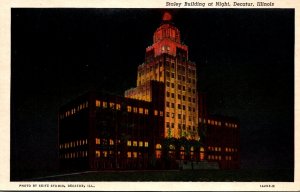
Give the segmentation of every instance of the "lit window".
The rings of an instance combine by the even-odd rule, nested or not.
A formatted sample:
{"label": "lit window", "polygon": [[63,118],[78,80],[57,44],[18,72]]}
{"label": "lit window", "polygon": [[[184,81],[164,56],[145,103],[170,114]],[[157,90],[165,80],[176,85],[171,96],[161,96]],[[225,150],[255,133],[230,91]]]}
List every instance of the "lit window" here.
{"label": "lit window", "polygon": [[127,141],[127,146],[131,146],[131,141],[129,141],[131,140]]}
{"label": "lit window", "polygon": [[147,141],[144,143],[144,147],[148,147],[149,145]]}
{"label": "lit window", "polygon": [[110,145],[114,145],[114,141],[111,139],[110,138],[109,143]]}
{"label": "lit window", "polygon": [[160,111],[160,115],[162,118],[163,114],[163,111]]}
{"label": "lit window", "polygon": [[135,146],[137,146],[137,141],[133,141],[133,146],[137,147]]}
{"label": "lit window", "polygon": [[132,107],[131,106],[127,106],[127,112],[131,112],[132,111]]}
{"label": "lit window", "polygon": [[96,150],[96,157],[100,157],[100,151],[98,150]]}
{"label": "lit window", "polygon": [[137,113],[137,107],[133,107],[133,112],[136,113]]}
{"label": "lit window", "polygon": [[208,124],[212,123],[210,122],[212,121],[208,120]]}
{"label": "lit window", "polygon": [[113,109],[115,108],[115,103],[111,102],[110,103],[110,108]]}
{"label": "lit window", "polygon": [[103,102],[103,108],[107,108],[107,102]]}
{"label": "lit window", "polygon": [[148,109],[145,109],[145,114],[148,115],[149,111],[148,113]]}
{"label": "lit window", "polygon": [[100,107],[101,103],[100,104],[100,100],[96,100],[96,107]]}
{"label": "lit window", "polygon": [[127,152],[127,158],[131,158],[131,152]]}
{"label": "lit window", "polygon": [[96,138],[96,144],[100,144],[100,139],[98,138]]}
{"label": "lit window", "polygon": [[103,156],[106,157],[107,157],[107,151],[103,151]]}
{"label": "lit window", "polygon": [[157,116],[158,114],[158,110],[154,110],[154,115]]}
{"label": "lit window", "polygon": [[133,158],[137,158],[137,152],[133,152]]}
{"label": "lit window", "polygon": [[121,105],[120,104],[116,104],[116,110],[120,110],[121,109]]}
{"label": "lit window", "polygon": [[142,147],[143,145],[143,141],[139,141],[139,147]]}
{"label": "lit window", "polygon": [[143,108],[139,108],[139,113],[142,114],[143,114]]}
{"label": "lit window", "polygon": [[162,148],[161,144],[156,144],[156,149],[161,149]]}

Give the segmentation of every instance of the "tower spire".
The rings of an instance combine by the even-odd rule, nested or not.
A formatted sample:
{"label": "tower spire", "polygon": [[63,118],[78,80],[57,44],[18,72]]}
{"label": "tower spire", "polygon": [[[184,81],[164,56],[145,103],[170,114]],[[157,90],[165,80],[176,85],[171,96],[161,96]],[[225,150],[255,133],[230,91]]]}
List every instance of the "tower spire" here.
{"label": "tower spire", "polygon": [[166,11],[165,11],[163,15],[162,20],[165,22],[170,22],[172,20],[172,16],[170,12]]}

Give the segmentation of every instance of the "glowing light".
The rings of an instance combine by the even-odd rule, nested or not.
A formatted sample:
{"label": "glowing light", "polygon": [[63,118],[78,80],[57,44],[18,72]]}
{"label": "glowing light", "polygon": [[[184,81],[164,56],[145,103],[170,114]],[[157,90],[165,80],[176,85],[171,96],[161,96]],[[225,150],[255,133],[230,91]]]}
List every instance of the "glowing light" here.
{"label": "glowing light", "polygon": [[172,16],[169,12],[165,12],[162,19],[164,20],[162,21],[171,21],[172,20]]}

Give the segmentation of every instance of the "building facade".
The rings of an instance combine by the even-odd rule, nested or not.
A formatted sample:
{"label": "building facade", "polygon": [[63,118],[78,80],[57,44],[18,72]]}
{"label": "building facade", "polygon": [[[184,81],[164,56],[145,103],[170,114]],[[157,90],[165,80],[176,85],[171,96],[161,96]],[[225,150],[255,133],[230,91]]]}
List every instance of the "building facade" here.
{"label": "building facade", "polygon": [[240,157],[239,136],[240,127],[238,121],[232,118],[213,116],[209,115],[206,105],[206,95],[198,93],[196,88],[197,80],[196,64],[188,60],[188,47],[180,41],[180,32],[172,22],[172,17],[169,13],[165,13],[162,22],[153,35],[153,44],[146,49],[146,55],[144,63],[138,66],[137,79],[137,87],[125,91],[125,97],[95,92],[90,92],[61,107],[59,111],[59,156],[61,169],[70,169],[167,169],[182,168],[191,162],[191,168],[219,168],[224,169],[239,168]]}
{"label": "building facade", "polygon": [[137,87],[125,91],[125,97],[130,98],[147,101],[151,101],[150,97],[151,91],[149,88],[149,81],[153,80],[165,83],[164,84],[164,107],[164,138],[176,138],[185,137],[191,139],[199,139],[198,130],[198,102],[196,85],[197,81],[196,64],[188,60],[188,46],[184,45],[181,41],[180,31],[172,24],[172,17],[167,11],[163,17],[162,23],[156,30],[153,36],[153,45],[146,48],[146,55],[144,63],[138,66],[137,77]]}

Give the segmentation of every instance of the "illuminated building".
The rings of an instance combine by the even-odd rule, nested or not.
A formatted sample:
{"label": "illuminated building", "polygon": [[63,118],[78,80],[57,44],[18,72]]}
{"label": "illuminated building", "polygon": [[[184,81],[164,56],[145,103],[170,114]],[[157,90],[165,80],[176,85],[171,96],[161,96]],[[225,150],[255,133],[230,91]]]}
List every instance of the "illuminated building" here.
{"label": "illuminated building", "polygon": [[158,169],[191,168],[195,169],[220,168],[224,169],[239,168],[239,123],[233,118],[212,116],[208,114],[206,106],[206,96],[197,92],[196,85],[197,81],[196,64],[188,60],[188,47],[180,42],[180,32],[172,23],[172,16],[165,12],[161,26],[155,32],[153,38],[153,45],[147,48],[145,62],[138,67],[137,78],[137,87],[125,91],[125,97],[117,96],[94,92],[90,92],[74,100],[61,108],[59,112],[59,152],[60,164],[62,168],[81,169]]}
{"label": "illuminated building", "polygon": [[151,91],[149,85],[149,81],[154,80],[164,83],[165,100],[164,105],[165,106],[164,113],[164,138],[176,138],[185,137],[191,139],[199,139],[198,132],[198,102],[196,85],[197,81],[196,72],[196,64],[188,60],[188,47],[181,42],[180,36],[180,32],[172,23],[172,17],[167,11],[163,17],[163,21],[159,28],[157,28],[153,36],[153,45],[146,48],[146,53],[145,62],[138,66],[137,79],[137,87],[130,89],[125,92],[125,97],[130,98],[147,101],[151,101],[150,97]]}

